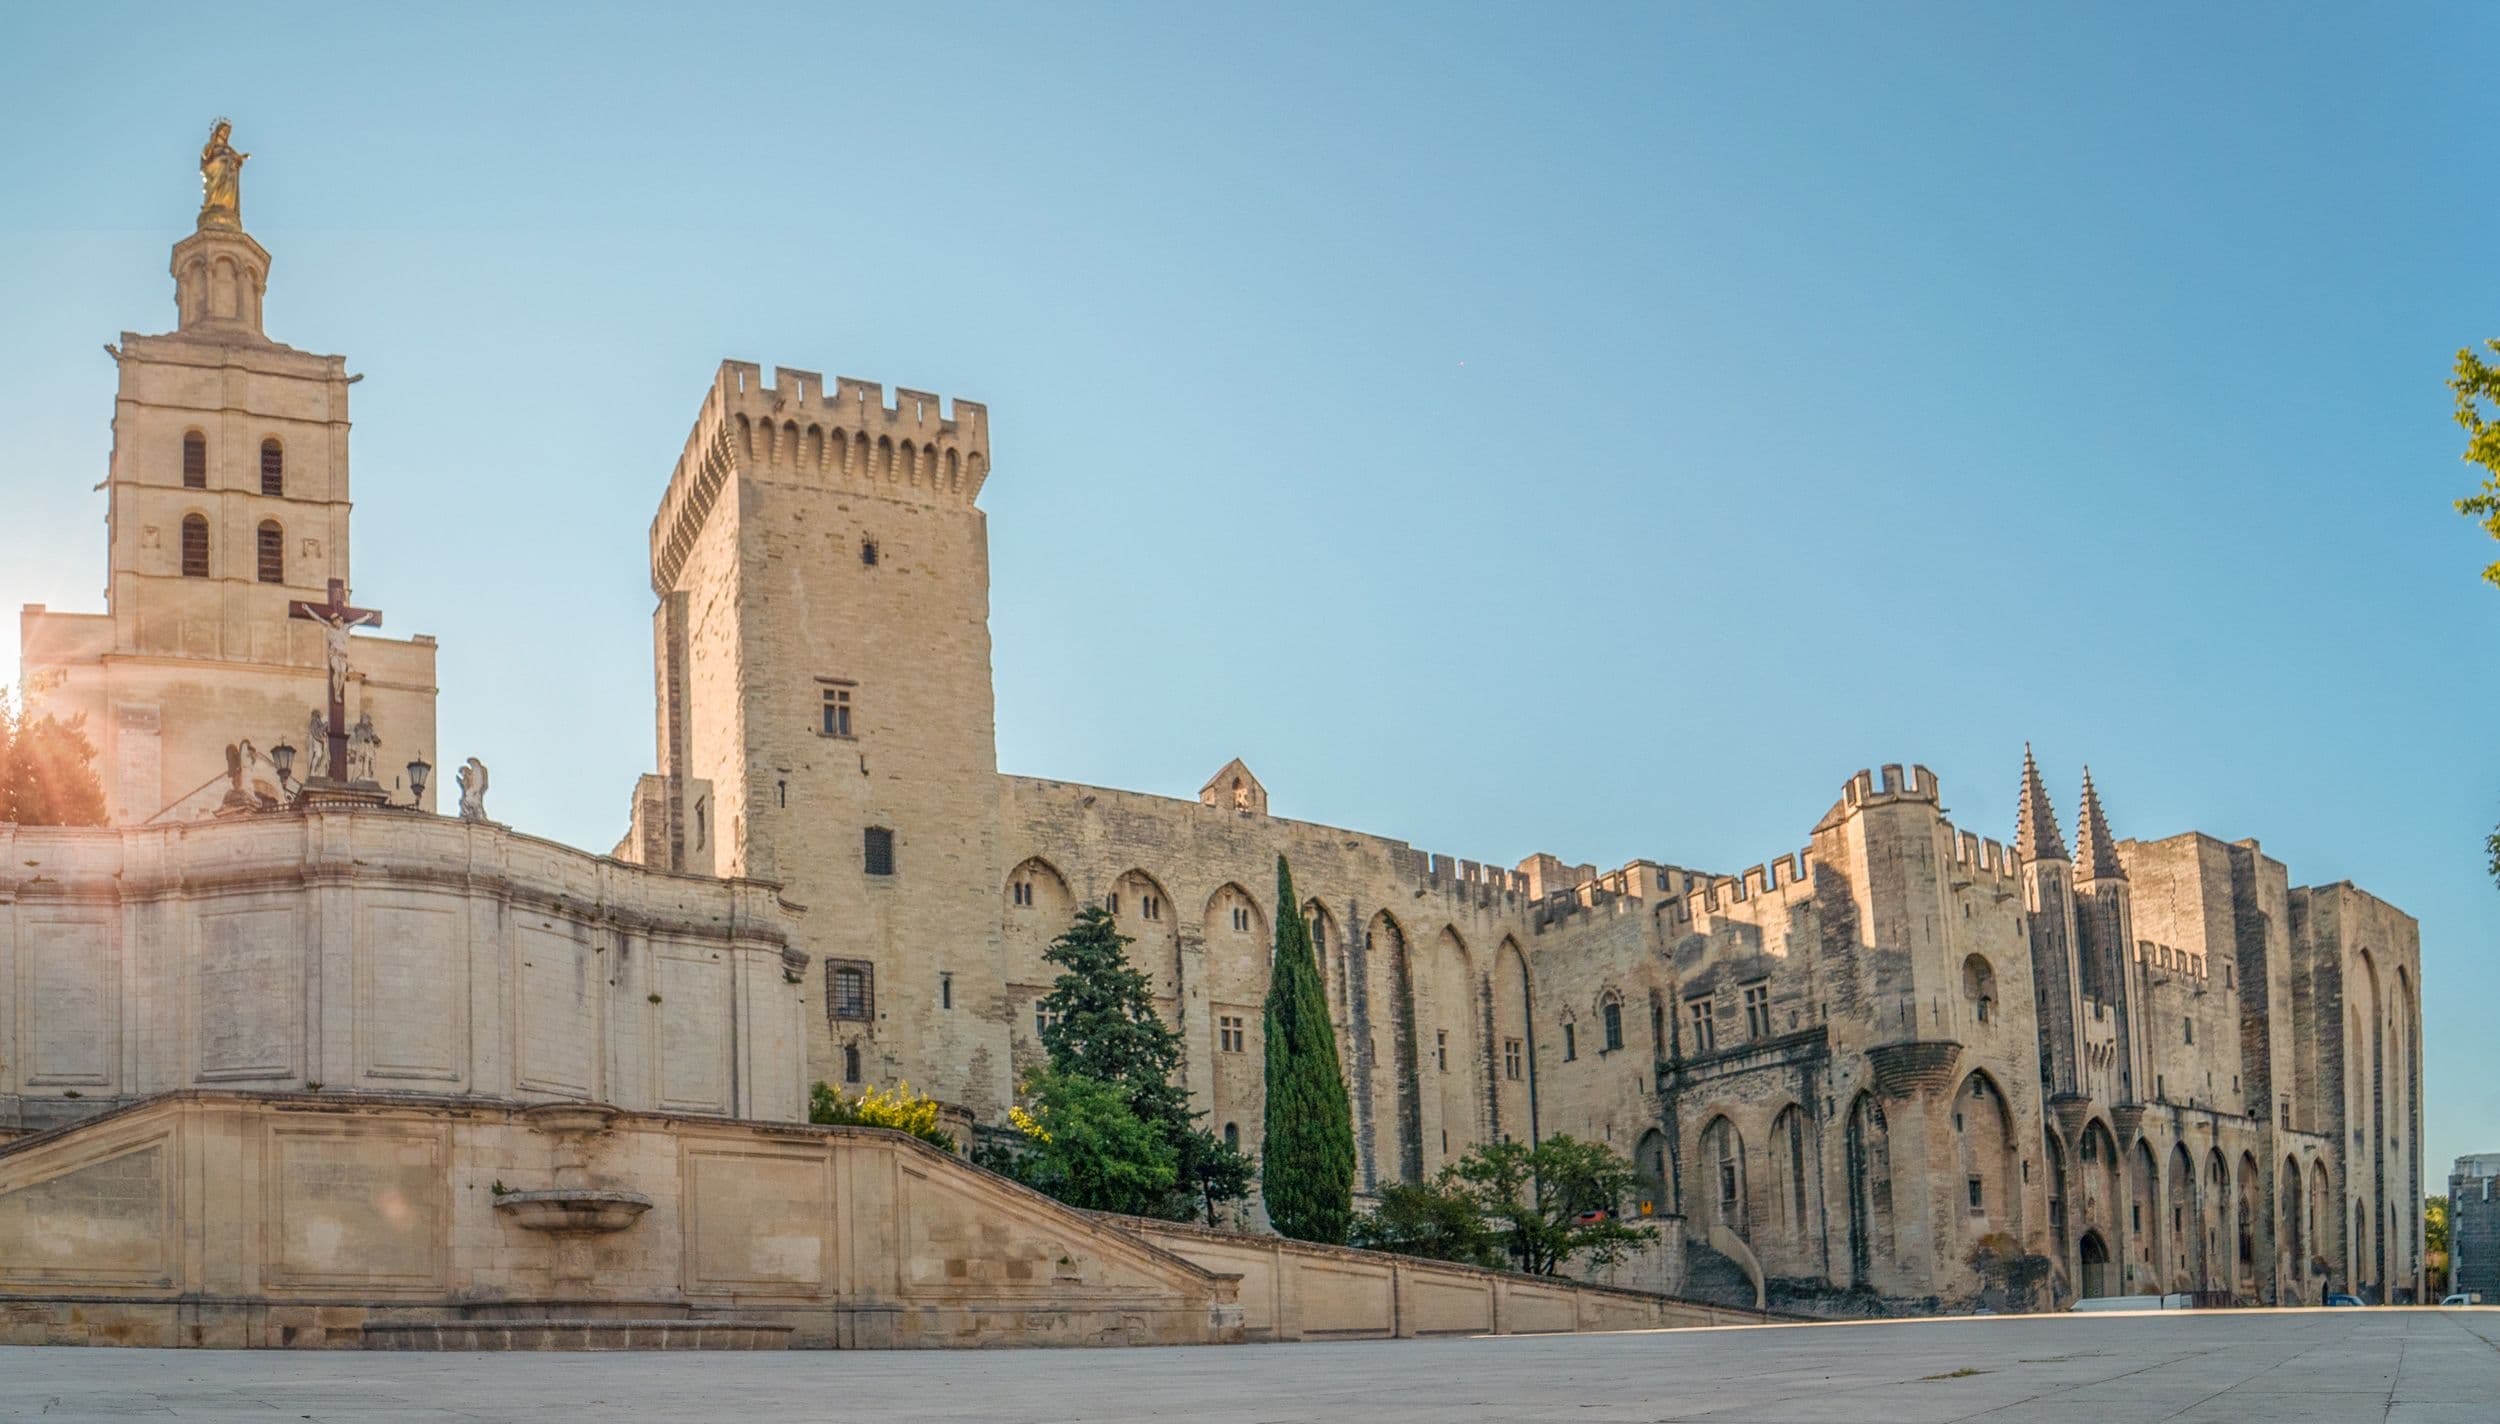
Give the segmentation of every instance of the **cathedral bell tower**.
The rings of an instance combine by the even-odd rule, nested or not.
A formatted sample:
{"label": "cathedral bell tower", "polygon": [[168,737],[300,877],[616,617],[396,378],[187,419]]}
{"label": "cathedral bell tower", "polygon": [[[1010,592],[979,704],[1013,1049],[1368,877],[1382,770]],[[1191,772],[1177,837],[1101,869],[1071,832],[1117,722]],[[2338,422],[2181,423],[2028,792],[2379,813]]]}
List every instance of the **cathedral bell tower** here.
{"label": "cathedral bell tower", "polygon": [[[121,825],[210,813],[229,791],[227,745],[248,746],[244,791],[266,797],[279,789],[265,751],[283,741],[308,752],[311,715],[329,701],[322,629],[287,615],[291,603],[327,601],[333,581],[349,588],[349,387],[344,356],[309,353],[268,339],[262,313],[271,256],[242,226],[240,176],[248,155],[233,147],[231,125],[219,119],[198,157],[203,195],[193,230],[171,249],[178,324],[166,334],[125,333],[109,351],[119,366],[107,491],[107,612],[97,616],[30,607],[21,615],[23,671],[32,710],[84,717],[110,819]],[[390,769],[434,757],[434,640],[356,637],[348,716],[371,719],[380,744],[369,772],[391,787]]]}

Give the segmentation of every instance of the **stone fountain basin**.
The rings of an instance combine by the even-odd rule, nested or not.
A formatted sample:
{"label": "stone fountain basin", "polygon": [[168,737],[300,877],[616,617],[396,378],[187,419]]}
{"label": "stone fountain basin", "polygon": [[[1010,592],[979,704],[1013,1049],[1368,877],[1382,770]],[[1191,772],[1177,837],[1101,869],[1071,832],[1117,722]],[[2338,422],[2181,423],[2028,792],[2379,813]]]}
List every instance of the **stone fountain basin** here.
{"label": "stone fountain basin", "polygon": [[650,1198],[639,1193],[599,1190],[559,1189],[505,1193],[496,1199],[493,1207],[523,1229],[545,1232],[594,1234],[619,1232],[630,1227],[653,1205]]}

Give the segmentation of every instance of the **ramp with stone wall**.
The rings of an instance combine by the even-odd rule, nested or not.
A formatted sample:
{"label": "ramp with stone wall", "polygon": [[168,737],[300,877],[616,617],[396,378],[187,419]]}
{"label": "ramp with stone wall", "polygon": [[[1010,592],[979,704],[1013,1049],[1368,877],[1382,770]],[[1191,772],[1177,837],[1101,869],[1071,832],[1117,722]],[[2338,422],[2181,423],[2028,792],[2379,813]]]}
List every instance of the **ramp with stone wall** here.
{"label": "ramp with stone wall", "polygon": [[1227,1342],[1243,1338],[1234,1282],[1114,1223],[1076,1212],[898,1133],[622,1111],[594,1104],[504,1105],[406,1098],[180,1092],[0,1147],[0,1343],[396,1348],[923,1347]]}
{"label": "ramp with stone wall", "polygon": [[1244,1338],[1255,1341],[1411,1338],[1437,1336],[1653,1329],[1753,1323],[1798,1318],[1550,1277],[1503,1272],[1350,1248],[1322,1246],[1271,1236],[1223,1232],[1177,1223],[1123,1217],[1106,1219],[1211,1271],[1238,1276]]}

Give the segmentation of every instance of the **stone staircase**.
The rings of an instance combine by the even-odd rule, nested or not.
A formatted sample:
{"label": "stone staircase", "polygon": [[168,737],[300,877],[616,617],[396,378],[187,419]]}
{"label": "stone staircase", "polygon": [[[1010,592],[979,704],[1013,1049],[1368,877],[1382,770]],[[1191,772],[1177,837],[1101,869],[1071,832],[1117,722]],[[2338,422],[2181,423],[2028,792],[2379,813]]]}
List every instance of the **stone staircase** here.
{"label": "stone staircase", "polygon": [[1688,1240],[1685,1244],[1685,1273],[1679,1294],[1684,1298],[1744,1310],[1752,1310],[1756,1294],[1751,1279],[1739,1264],[1721,1252],[1698,1240]]}

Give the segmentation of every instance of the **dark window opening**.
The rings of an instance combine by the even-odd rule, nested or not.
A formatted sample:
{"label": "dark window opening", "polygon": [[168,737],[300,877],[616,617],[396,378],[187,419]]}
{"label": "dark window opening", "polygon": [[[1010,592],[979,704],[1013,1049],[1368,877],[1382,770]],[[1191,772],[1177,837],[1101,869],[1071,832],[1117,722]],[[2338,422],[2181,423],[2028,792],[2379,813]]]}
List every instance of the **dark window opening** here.
{"label": "dark window opening", "polygon": [[261,493],[266,496],[282,496],[284,492],[284,456],[282,447],[275,438],[264,440],[260,452],[260,473]]}
{"label": "dark window opening", "polygon": [[257,529],[257,579],[261,583],[279,584],[284,582],[284,565],[283,530],[274,522],[263,522]]}
{"label": "dark window opening", "polygon": [[202,515],[192,514],[184,517],[181,528],[180,547],[181,573],[183,577],[204,578],[209,577],[209,536],[207,522]]}
{"label": "dark window opening", "polygon": [[1228,1149],[1238,1151],[1240,1144],[1240,1131],[1238,1123],[1226,1123],[1223,1130],[1223,1136],[1225,1144]]}
{"label": "dark window opening", "polygon": [[183,436],[181,461],[182,483],[185,488],[202,489],[206,488],[206,447],[204,437],[194,431]]}
{"label": "dark window opening", "polygon": [[952,1010],[952,976],[950,972],[941,972],[941,1009]]}
{"label": "dark window opening", "polygon": [[1563,1037],[1563,1061],[1568,1062],[1576,1060],[1576,1024],[1567,1022],[1562,1025]]}
{"label": "dark window opening", "polygon": [[864,830],[864,869],[866,874],[873,876],[890,876],[894,874],[894,848],[893,833],[889,828],[871,827]]}
{"label": "dark window opening", "polygon": [[1622,1018],[1620,1002],[1610,1001],[1603,1006],[1602,1014],[1603,1030],[1606,1050],[1610,1052],[1623,1048]]}
{"label": "dark window opening", "polygon": [[830,1019],[838,1021],[869,1021],[873,1016],[873,967],[861,961],[828,960],[827,965],[827,1012]]}
{"label": "dark window opening", "polygon": [[1970,1176],[1967,1183],[1969,1209],[1974,1215],[1984,1211],[1984,1190],[1983,1179],[1978,1176]]}
{"label": "dark window opening", "polygon": [[860,547],[860,559],[863,566],[876,566],[879,561],[879,549],[875,539],[864,539]]}
{"label": "dark window opening", "polygon": [[856,1044],[844,1045],[843,1054],[843,1073],[845,1082],[855,1084],[860,1083],[863,1079],[860,1049]]}

